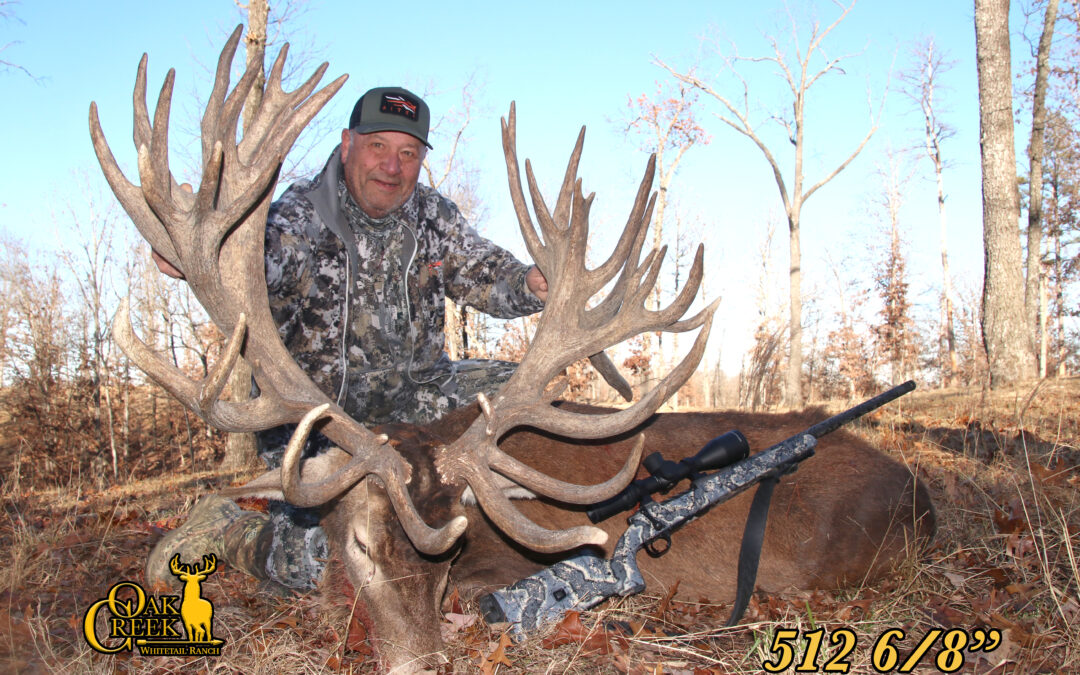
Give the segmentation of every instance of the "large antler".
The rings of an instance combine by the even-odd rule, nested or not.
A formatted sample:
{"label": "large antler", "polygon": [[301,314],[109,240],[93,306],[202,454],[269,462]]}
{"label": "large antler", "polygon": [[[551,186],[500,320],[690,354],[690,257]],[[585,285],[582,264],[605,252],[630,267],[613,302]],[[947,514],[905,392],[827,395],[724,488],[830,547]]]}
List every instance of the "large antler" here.
{"label": "large antler", "polygon": [[[611,256],[594,270],[586,267],[589,211],[594,194],[584,197],[577,170],[584,139],[584,127],[578,135],[553,212],[549,210],[538,188],[530,162],[526,159],[526,177],[542,236],[537,235],[522,191],[516,151],[516,112],[512,103],[508,121],[502,121],[502,136],[512,200],[528,250],[549,281],[549,296],[529,349],[514,374],[489,403],[481,397],[482,417],[452,445],[441,449],[436,461],[445,480],[466,480],[487,515],[510,537],[537,551],[558,551],[589,543],[602,544],[607,535],[597,528],[582,527],[561,531],[546,531],[520,514],[497,486],[492,470],[537,493],[568,503],[585,504],[598,502],[618,492],[634,476],[640,456],[641,438],[618,474],[600,485],[583,486],[560,482],[512,458],[497,447],[497,440],[514,427],[527,426],[574,438],[591,439],[613,436],[639,425],[690,377],[704,352],[718,299],[688,321],[679,320],[693,302],[702,278],[703,248],[699,245],[687,283],[670,306],[656,311],[645,309],[645,302],[655,285],[666,249],[652,250],[639,265],[640,252],[650,223],[655,196],[649,197],[656,161],[651,156],[624,230]],[[654,389],[629,408],[603,416],[574,414],[550,405],[554,394],[547,386],[568,365],[645,331],[681,332],[701,328],[689,353]],[[593,307],[587,303],[618,276],[607,297]]]}
{"label": "large antler", "polygon": [[[236,143],[238,118],[261,64],[248,69],[231,92],[228,73],[243,28],[238,25],[220,55],[213,89],[202,122],[202,177],[198,191],[192,194],[180,189],[168,166],[168,126],[175,71],[166,75],[152,123],[146,105],[146,55],[140,60],[134,94],[134,135],[141,186],[130,183],[118,167],[101,129],[95,103],[90,106],[90,131],[97,156],[109,184],[143,236],[159,254],[180,271],[215,324],[229,337],[223,358],[203,382],[192,381],[136,337],[124,302],[114,321],[114,337],[125,353],[146,373],[212,426],[228,431],[255,431],[305,419],[292,443],[302,445],[314,419],[313,408],[325,421],[320,431],[353,456],[347,471],[358,478],[375,473],[384,484],[403,527],[418,549],[432,554],[449,548],[465,528],[465,518],[457,518],[440,529],[429,528],[417,512],[405,488],[410,468],[393,449],[331,402],[293,360],[281,340],[269,308],[264,266],[264,244],[266,219],[282,161],[303,128],[347,80],[345,74],[313,94],[328,65],[324,62],[305,83],[292,92],[282,91],[281,78],[288,47],[282,49],[271,69],[262,103],[240,142]],[[261,394],[251,402],[235,403],[219,399],[226,378],[241,353],[251,366]],[[286,497],[302,503],[289,485],[285,486]]]}

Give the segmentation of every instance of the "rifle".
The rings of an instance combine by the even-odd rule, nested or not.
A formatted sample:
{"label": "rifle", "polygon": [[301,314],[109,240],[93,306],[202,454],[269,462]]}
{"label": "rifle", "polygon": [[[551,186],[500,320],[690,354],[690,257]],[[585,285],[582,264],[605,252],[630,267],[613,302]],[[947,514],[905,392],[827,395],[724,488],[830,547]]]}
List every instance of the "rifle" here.
{"label": "rifle", "polygon": [[[753,589],[769,498],[778,478],[797,469],[798,464],[814,454],[817,439],[915,389],[914,381],[908,381],[813,426],[755,455],[746,457],[739,446],[747,443],[740,432],[729,432],[712,440],[692,458],[676,463],[651,458],[651,476],[631,483],[623,492],[588,511],[593,523],[640,503],[640,508],[628,518],[628,528],[618,541],[609,560],[590,554],[575,556],[548,567],[505,588],[481,597],[478,604],[487,623],[510,622],[513,638],[520,639],[556,621],[567,611],[588,609],[609,598],[637,594],[646,588],[635,557],[641,548],[657,558],[670,548],[670,532],[701,516],[712,507],[731,498],[759,483],[740,551],[738,592],[728,627],[738,623]],[[652,492],[669,489],[680,475],[691,478],[690,490],[658,503],[651,498]],[[700,471],[741,456],[734,462],[709,474]],[[664,540],[667,545],[658,551],[655,543]]]}

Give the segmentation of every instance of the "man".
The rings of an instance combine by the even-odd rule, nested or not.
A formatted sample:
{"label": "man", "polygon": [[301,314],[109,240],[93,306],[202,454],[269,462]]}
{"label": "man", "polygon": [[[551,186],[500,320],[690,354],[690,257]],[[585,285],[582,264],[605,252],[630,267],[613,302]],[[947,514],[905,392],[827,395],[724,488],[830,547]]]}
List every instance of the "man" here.
{"label": "man", "polygon": [[[445,296],[503,319],[539,312],[547,295],[547,281],[537,267],[525,265],[475,232],[452,201],[417,181],[428,148],[429,109],[423,100],[401,87],[371,89],[358,100],[339,144],[318,176],[295,183],[270,207],[266,238],[266,270],[271,309],[290,353],[321,389],[358,421],[371,425],[394,421],[428,422],[457,407],[473,402],[479,392],[491,394],[511,376],[516,363],[473,360],[451,362],[444,351],[443,318]],[[279,504],[272,505],[270,516],[244,511],[221,497],[206,497],[193,510],[186,524],[159,541],[147,561],[147,581],[154,584],[170,582],[169,561],[177,552],[186,559],[213,553],[255,576],[292,588],[313,588],[321,574],[326,556],[325,538],[315,513]],[[258,434],[259,453],[271,467],[278,466],[292,428],[283,427]],[[329,441],[317,435],[304,451],[309,455],[326,448]],[[154,259],[165,274],[180,275],[155,253]]]}

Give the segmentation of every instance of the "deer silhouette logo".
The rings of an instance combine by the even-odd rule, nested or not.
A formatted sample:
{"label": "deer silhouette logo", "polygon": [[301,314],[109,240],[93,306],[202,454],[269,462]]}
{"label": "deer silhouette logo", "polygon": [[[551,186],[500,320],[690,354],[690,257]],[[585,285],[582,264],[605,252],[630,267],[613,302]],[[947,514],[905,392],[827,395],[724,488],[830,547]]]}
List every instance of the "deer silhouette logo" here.
{"label": "deer silhouette logo", "polygon": [[170,571],[185,583],[183,591],[180,612],[189,642],[221,644],[222,640],[215,639],[212,634],[213,603],[201,597],[201,583],[216,569],[216,556],[212,554],[203,556],[203,568],[180,563],[177,553],[170,561]]}

